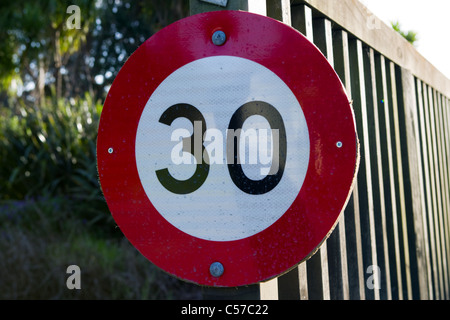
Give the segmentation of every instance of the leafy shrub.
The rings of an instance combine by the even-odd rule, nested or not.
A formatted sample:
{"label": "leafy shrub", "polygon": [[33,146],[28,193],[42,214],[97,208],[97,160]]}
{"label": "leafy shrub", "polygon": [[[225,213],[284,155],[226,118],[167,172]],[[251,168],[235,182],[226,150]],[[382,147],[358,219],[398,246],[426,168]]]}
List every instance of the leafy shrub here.
{"label": "leafy shrub", "polygon": [[[18,199],[45,191],[52,194],[56,192],[66,194],[71,191],[86,190],[97,184],[95,168],[95,149],[98,121],[101,111],[101,105],[95,104],[86,95],[86,99],[74,100],[70,103],[61,100],[56,103],[48,103],[42,106],[34,107],[27,106],[23,103],[14,110],[2,110],[0,138],[2,187],[1,195]],[[82,192],[75,192],[73,196],[80,196]]]}
{"label": "leafy shrub", "polygon": [[[182,282],[164,273],[149,262],[125,238],[99,236],[98,232],[90,232],[92,228],[83,219],[78,219],[71,209],[77,209],[64,198],[53,198],[33,200],[29,199],[22,201],[9,201],[0,206],[0,279],[0,299],[199,299],[201,296],[199,287]],[[66,279],[70,276],[66,272],[68,265],[78,265],[81,270],[81,290],[69,290],[66,285]],[[116,233],[121,234],[116,227]]]}
{"label": "leafy shrub", "polygon": [[39,197],[63,196],[69,201],[80,203],[83,208],[83,218],[87,219],[92,222],[109,218],[106,205],[99,185],[96,164],[96,141],[98,124],[102,108],[101,104],[94,103],[87,94],[84,99],[52,101],[48,99],[46,104],[38,107],[26,105],[18,99],[18,104],[13,110],[0,107],[0,200],[7,200],[16,199],[20,200]]}
{"label": "leafy shrub", "polygon": [[[0,299],[175,299],[180,298],[195,299],[200,297],[199,287],[181,282],[156,268],[125,239],[109,213],[99,185],[96,164],[96,144],[98,124],[102,106],[86,96],[83,100],[55,101],[49,98],[46,104],[38,107],[28,106],[19,100],[12,110],[0,105]],[[81,290],[69,290],[66,286],[66,268],[73,263],[81,268]]]}

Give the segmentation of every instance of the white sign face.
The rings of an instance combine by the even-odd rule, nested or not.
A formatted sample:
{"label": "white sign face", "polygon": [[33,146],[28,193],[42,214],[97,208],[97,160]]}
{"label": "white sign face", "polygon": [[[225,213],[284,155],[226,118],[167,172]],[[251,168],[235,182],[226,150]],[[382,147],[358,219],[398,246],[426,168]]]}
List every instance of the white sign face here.
{"label": "white sign face", "polygon": [[310,146],[308,128],[301,106],[288,86],[274,73],[262,65],[247,59],[231,56],[213,56],[194,61],[181,67],[166,78],[152,94],[143,111],[137,129],[135,151],[138,173],[143,187],[149,199],[156,209],[167,221],[180,230],[194,237],[214,241],[229,241],[242,239],[259,233],[277,221],[289,208],[299,193],[308,169]]}

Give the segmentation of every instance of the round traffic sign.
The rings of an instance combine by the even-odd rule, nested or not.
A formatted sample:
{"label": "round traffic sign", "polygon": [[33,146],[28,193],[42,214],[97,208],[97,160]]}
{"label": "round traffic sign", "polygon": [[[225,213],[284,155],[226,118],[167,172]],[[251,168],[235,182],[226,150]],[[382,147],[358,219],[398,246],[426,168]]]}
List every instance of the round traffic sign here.
{"label": "round traffic sign", "polygon": [[222,11],[200,14],[183,19],[165,28],[143,43],[123,66],[110,88],[100,120],[97,149],[99,177],[104,195],[113,217],[127,238],[142,254],[159,267],[178,278],[207,286],[239,286],[261,282],[284,273],[311,255],[332,231],[349,197],[356,172],[358,159],[358,144],[352,109],[339,78],[320,51],[297,31],[275,20],[254,14],[236,11]]}

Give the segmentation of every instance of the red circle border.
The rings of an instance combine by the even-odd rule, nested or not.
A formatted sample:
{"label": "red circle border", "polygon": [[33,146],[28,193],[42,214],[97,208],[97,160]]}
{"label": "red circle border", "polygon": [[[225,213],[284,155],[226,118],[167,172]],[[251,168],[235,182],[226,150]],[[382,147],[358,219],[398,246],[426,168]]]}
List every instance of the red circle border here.
{"label": "red circle border", "polygon": [[[232,287],[252,284],[267,280],[286,272],[310,256],[332,231],[350,195],[358,164],[358,142],[352,108],[340,80],[322,53],[301,34],[294,29],[270,18],[241,11],[219,11],[195,15],[176,22],[165,28],[144,42],[125,63],[113,83],[104,104],[99,127],[97,146],[97,161],[101,187],[110,210],[116,222],[129,241],[150,261],[167,272],[181,279],[203,285]],[[135,139],[140,116],[150,96],[164,79],[180,67],[198,59],[219,55],[227,55],[245,58],[257,62],[274,72],[287,84],[299,101],[307,122],[310,138],[310,159],[306,177],[299,194],[287,212],[270,227],[250,237],[233,241],[210,241],[197,238],[180,231],[163,218],[148,199],[139,179],[135,156]],[[227,42],[221,46],[212,45],[211,38],[213,32],[219,29],[227,34]],[[210,264],[217,261],[224,265],[224,274],[214,278],[209,271]]]}

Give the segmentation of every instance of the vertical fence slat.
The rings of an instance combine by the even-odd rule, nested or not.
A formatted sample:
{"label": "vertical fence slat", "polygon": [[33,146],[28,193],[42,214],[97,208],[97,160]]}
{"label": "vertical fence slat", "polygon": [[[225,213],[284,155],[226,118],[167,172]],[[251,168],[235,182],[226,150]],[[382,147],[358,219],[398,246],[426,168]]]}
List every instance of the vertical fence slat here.
{"label": "vertical fence slat", "polygon": [[396,208],[394,181],[394,175],[392,157],[391,128],[389,118],[389,109],[390,103],[387,90],[386,67],[386,61],[383,55],[376,55],[375,60],[375,71],[377,75],[377,85],[378,99],[377,104],[379,104],[378,115],[374,115],[378,120],[380,147],[379,151],[383,170],[381,171],[384,191],[384,206],[385,210],[386,238],[387,245],[389,249],[386,256],[386,262],[389,261],[389,274],[390,280],[391,298],[398,299],[403,299],[402,292],[397,289],[401,286],[400,254],[399,250],[397,226],[397,221],[396,217],[397,213]]}
{"label": "vertical fence slat", "polygon": [[266,13],[266,0],[260,0],[262,1],[256,0],[228,0],[226,7],[219,6],[215,4],[208,3],[200,0],[189,0],[190,10],[190,15],[194,15],[194,14],[212,11],[223,10],[239,10],[248,11],[265,15]]}
{"label": "vertical fence slat", "polygon": [[[449,111],[450,105],[450,99],[445,98],[444,118],[445,130],[444,135],[446,139],[446,159],[448,159],[450,159],[450,109]],[[448,245],[447,258],[450,262],[450,212],[448,211],[447,219],[448,223],[447,224],[448,240]],[[447,192],[449,196],[449,200],[448,207],[449,211],[450,211],[450,165],[448,160],[447,161],[447,177],[449,182]],[[450,280],[450,265],[447,271]]]}
{"label": "vertical fence slat", "polygon": [[297,266],[297,267],[282,275],[278,279],[278,284],[279,300],[309,300],[308,288],[307,269],[307,262],[303,262]]}
{"label": "vertical fence slat", "polygon": [[[270,0],[265,2],[267,16],[278,20],[288,25],[291,25],[291,8],[289,0]],[[262,299],[270,299],[275,300],[280,298],[280,291],[283,295],[285,285],[281,285],[281,291],[279,282],[280,278],[275,278],[266,283],[260,285],[260,293]],[[298,287],[299,279],[297,279],[294,285]]]}
{"label": "vertical fence slat", "polygon": [[[365,294],[364,271],[362,257],[361,235],[360,228],[359,209],[358,182],[356,182],[349,202],[344,212],[344,217],[340,220],[343,224],[343,231],[340,236],[342,246],[344,246],[347,254],[347,260],[342,259],[343,276],[347,277],[348,285],[348,292],[344,291],[344,299],[347,299],[347,294],[349,299],[365,299]],[[334,60],[335,70],[343,82],[350,100],[352,95],[350,67],[350,60],[348,38],[348,34],[343,30],[335,30],[333,40]],[[347,275],[345,272],[347,269]]]}
{"label": "vertical fence slat", "polygon": [[450,277],[449,272],[450,266],[449,262],[450,240],[450,221],[449,223],[450,215],[450,180],[448,172],[449,161],[447,155],[446,132],[446,128],[445,115],[444,111],[446,107],[447,103],[445,95],[441,95],[442,100],[442,104],[440,113],[441,121],[442,148],[443,173],[445,181],[445,187],[444,191],[445,199],[444,218],[445,242],[446,248],[445,255],[447,264],[446,268],[447,288],[446,299],[450,299]]}
{"label": "vertical fence slat", "polygon": [[[443,125],[443,137],[444,139],[443,144],[445,149],[444,152],[444,159],[445,169],[444,173],[447,180],[446,188],[447,202],[446,209],[447,207],[446,218],[446,231],[447,247],[447,251],[446,255],[447,261],[450,261],[450,166],[449,162],[450,156],[450,123],[449,114],[450,100],[444,96],[443,99],[442,115]],[[447,265],[447,275],[450,282],[450,265]],[[447,299],[450,299],[450,291],[447,296]]]}
{"label": "vertical fence slat", "polygon": [[299,286],[300,296],[300,300],[307,300],[309,299],[308,292],[307,273],[307,264],[303,263],[298,266],[298,269]]}
{"label": "vertical fence slat", "polygon": [[450,277],[449,272],[450,266],[449,262],[450,240],[450,224],[449,220],[450,218],[450,180],[448,172],[448,166],[449,166],[447,154],[446,133],[446,128],[445,115],[444,111],[447,104],[446,97],[442,94],[442,100],[441,115],[442,149],[443,173],[445,181],[445,187],[444,191],[445,197],[444,226],[446,243],[446,250],[445,254],[447,263],[446,271],[447,283],[447,290],[446,299],[450,299]]}
{"label": "vertical fence slat", "polygon": [[[307,274],[308,296],[308,300],[321,300],[325,299],[327,294],[329,297],[329,291],[328,293],[324,291],[325,283],[326,279],[322,276],[328,272],[326,256],[326,246],[317,251],[307,262],[306,265]],[[327,265],[325,270],[324,265]]]}
{"label": "vertical fence slat", "polygon": [[[301,281],[299,271],[299,266],[278,277],[278,284],[279,300],[298,300],[301,298],[300,293],[300,283]],[[299,265],[306,265],[303,263]]]}
{"label": "vertical fence slat", "polygon": [[260,290],[260,299],[263,300],[278,300],[279,298],[278,285],[278,280],[279,279],[275,278],[266,282],[262,283],[259,284]]}
{"label": "vertical fence slat", "polygon": [[[299,5],[291,7],[291,20],[292,26],[305,35],[311,42],[313,41],[312,10],[311,8],[305,5]],[[304,262],[298,266],[297,270],[299,281],[298,286],[299,284],[300,300],[309,300],[308,290],[307,267],[307,262]]]}
{"label": "vertical fence slat", "polygon": [[352,300],[366,300],[365,291],[365,275],[362,254],[363,251],[362,246],[359,209],[359,190],[357,182],[354,187],[352,195],[344,213],[346,229],[345,228],[346,245],[348,264],[349,290],[349,298]]}
{"label": "vertical fence slat", "polygon": [[423,223],[424,196],[422,176],[422,163],[419,151],[419,138],[418,119],[416,101],[416,92],[414,78],[411,72],[403,68],[397,67],[397,86],[400,93],[398,97],[399,116],[399,126],[402,142],[402,164],[403,168],[406,218],[408,241],[408,250],[410,258],[411,285],[414,299],[428,299],[428,280],[427,275],[429,266],[427,262],[429,258],[427,247],[428,238],[426,228]]}
{"label": "vertical fence slat", "polygon": [[440,248],[437,231],[437,221],[436,217],[437,207],[436,189],[435,180],[435,165],[433,159],[433,153],[432,132],[430,114],[430,110],[432,105],[431,88],[424,84],[423,83],[424,103],[424,109],[425,121],[424,125],[426,129],[427,145],[428,151],[426,155],[428,159],[429,168],[428,175],[429,177],[430,193],[431,198],[429,199],[430,207],[430,211],[428,212],[431,243],[433,247],[433,255],[435,259],[433,269],[434,295],[436,299],[440,299],[440,292],[439,267],[441,263],[440,254]]}
{"label": "vertical fence slat", "polygon": [[403,299],[401,262],[401,253],[398,227],[397,193],[395,183],[396,177],[395,177],[392,135],[390,116],[391,102],[392,95],[390,93],[389,79],[387,71],[389,63],[381,54],[376,60],[376,68],[380,74],[380,83],[378,88],[381,99],[379,99],[380,107],[379,120],[380,134],[381,158],[383,165],[383,174],[385,201],[387,238],[389,246],[389,252],[391,287],[393,299]]}
{"label": "vertical fence slat", "polygon": [[[330,299],[329,271],[328,254],[328,240],[323,243],[318,253],[308,261],[308,280],[310,291],[309,299]],[[315,43],[328,60],[331,65],[334,66],[333,47],[331,21],[322,18],[313,20],[313,38]],[[336,227],[332,234],[334,238],[339,232],[339,226]],[[333,254],[337,248],[333,247]],[[312,289],[316,287],[316,291]]]}
{"label": "vertical fence slat", "polygon": [[433,103],[430,107],[430,118],[432,122],[432,142],[434,147],[433,149],[434,167],[435,171],[434,171],[436,187],[437,206],[436,215],[438,240],[439,246],[439,254],[441,258],[439,265],[440,299],[445,299],[445,284],[444,271],[445,257],[443,253],[445,248],[444,243],[444,237],[442,225],[442,211],[443,207],[442,200],[442,191],[440,171],[439,150],[439,143],[438,120],[437,114],[438,102],[438,95],[437,91],[433,89],[432,94]]}
{"label": "vertical fence slat", "polygon": [[[358,131],[360,136],[361,150],[361,158],[360,169],[358,177],[360,214],[360,223],[362,239],[364,271],[368,271],[369,266],[377,266],[376,253],[376,244],[374,230],[374,221],[371,170],[369,140],[367,117],[367,107],[364,68],[364,62],[362,42],[356,38],[349,41],[350,55],[350,60],[355,63],[349,67],[351,71],[352,93],[353,103]],[[365,286],[366,299],[379,299],[379,291]]]}
{"label": "vertical fence slat", "polygon": [[329,278],[330,299],[335,300],[348,300],[349,298],[347,260],[347,256],[345,234],[345,221],[344,216],[341,216],[335,229],[327,241],[328,243],[328,256]]}
{"label": "vertical fence slat", "polygon": [[[305,261],[292,270],[278,278],[278,290],[280,299],[299,300],[297,299],[305,300],[309,299],[308,291],[307,268],[307,262]],[[291,15],[291,22],[292,26],[302,33],[311,41],[313,41],[312,20],[312,9],[305,5],[299,5],[290,7]]]}
{"label": "vertical fence slat", "polygon": [[267,1],[267,16],[278,20],[288,25],[291,25],[291,11],[290,0],[271,0]]}
{"label": "vertical fence slat", "polygon": [[374,208],[374,218],[376,242],[376,249],[377,259],[380,270],[380,299],[392,300],[391,281],[389,263],[389,255],[386,224],[386,215],[383,173],[383,165],[381,151],[381,145],[378,102],[383,93],[381,72],[376,67],[374,50],[370,48],[369,57],[366,61],[366,69],[369,76],[366,76],[367,83],[366,86],[372,99],[368,100],[368,118],[370,133],[370,140],[373,184]]}
{"label": "vertical fence slat", "polygon": [[313,20],[313,27],[314,43],[321,51],[328,60],[328,61],[334,68],[333,40],[332,42],[332,24],[330,20],[322,18],[318,18]]}
{"label": "vertical fence slat", "polygon": [[434,222],[434,231],[436,244],[437,260],[437,274],[438,278],[436,284],[437,290],[436,299],[443,299],[443,278],[442,261],[441,236],[439,224],[439,211],[441,207],[439,181],[436,172],[438,171],[437,156],[437,150],[435,124],[434,108],[435,106],[435,97],[433,88],[428,85],[428,111],[430,134],[430,145],[431,151],[429,155],[431,166],[431,170],[430,174],[434,192],[433,196],[434,206],[433,214]]}
{"label": "vertical fence slat", "polygon": [[448,237],[446,228],[447,214],[448,205],[447,204],[446,181],[445,170],[445,163],[448,159],[444,159],[444,154],[443,154],[445,146],[444,146],[443,142],[442,115],[441,111],[442,107],[442,95],[436,91],[436,104],[435,108],[437,148],[438,154],[439,174],[441,194],[441,202],[442,204],[440,212],[440,229],[442,240],[442,249],[443,263],[442,267],[443,271],[443,279],[444,283],[443,290],[443,299],[448,299],[448,293],[449,289],[448,282],[449,281],[448,276],[447,270],[448,266],[447,253],[447,241]]}
{"label": "vertical fence slat", "polygon": [[424,226],[427,229],[428,239],[427,247],[429,251],[428,258],[428,271],[427,269],[429,299],[433,299],[434,297],[433,275],[436,275],[436,260],[434,236],[434,229],[429,227],[433,225],[433,215],[431,214],[432,208],[432,199],[431,194],[428,154],[428,147],[424,111],[426,99],[425,96],[427,90],[423,90],[423,83],[418,79],[416,80],[417,96],[417,101],[419,132],[418,136],[420,137],[421,147],[421,160],[423,165],[422,168],[422,176],[424,192],[424,208],[423,206]]}
{"label": "vertical fence slat", "polygon": [[362,64],[364,81],[363,84],[365,92],[365,107],[362,105],[362,113],[364,123],[367,127],[367,132],[362,132],[368,136],[364,138],[364,158],[366,161],[367,184],[372,192],[368,197],[368,203],[369,207],[368,216],[368,229],[370,233],[371,255],[371,262],[373,267],[369,269],[370,264],[365,266],[368,271],[367,276],[372,275],[372,280],[370,285],[366,289],[378,294],[381,299],[380,280],[383,281],[384,289],[386,289],[385,276],[386,272],[380,272],[383,274],[378,274],[380,270],[378,251],[384,247],[378,247],[378,242],[376,238],[376,231],[375,220],[376,212],[382,210],[379,204],[380,196],[378,185],[378,163],[376,145],[375,123],[373,115],[374,103],[374,97],[376,100],[375,74],[372,69],[373,61],[373,49],[367,47],[363,47],[362,54]]}
{"label": "vertical fence slat", "polygon": [[296,5],[291,7],[291,20],[292,26],[299,31],[311,41],[313,41],[313,33],[312,16],[312,12],[311,8],[305,5]]}
{"label": "vertical fence slat", "polygon": [[404,291],[403,296],[408,299],[412,299],[412,293],[410,267],[410,262],[407,229],[404,191],[403,171],[402,160],[400,131],[399,127],[398,108],[397,90],[395,69],[395,65],[393,62],[389,62],[388,70],[389,96],[391,103],[389,114],[392,130],[391,132],[393,141],[392,142],[394,161],[395,182],[397,209],[397,224],[399,235],[399,241],[401,254],[400,259],[402,270],[402,281],[403,287],[398,289]]}

